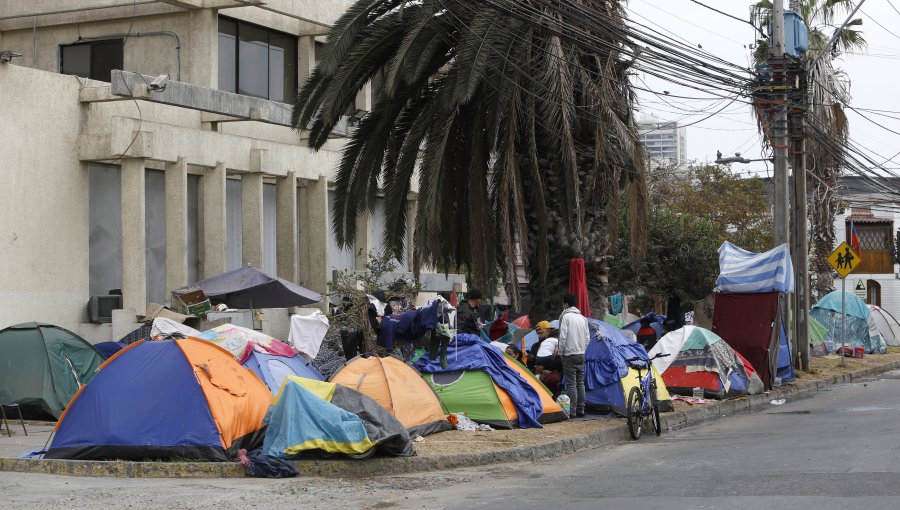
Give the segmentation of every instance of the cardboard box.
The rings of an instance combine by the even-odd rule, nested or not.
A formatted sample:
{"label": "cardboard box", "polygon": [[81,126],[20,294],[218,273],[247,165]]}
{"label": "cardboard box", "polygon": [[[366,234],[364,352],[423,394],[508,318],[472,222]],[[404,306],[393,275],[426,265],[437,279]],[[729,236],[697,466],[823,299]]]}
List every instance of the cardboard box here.
{"label": "cardboard box", "polygon": [[204,317],[212,307],[210,300],[201,289],[194,289],[185,291],[172,291],[172,308],[179,313],[200,317]]}

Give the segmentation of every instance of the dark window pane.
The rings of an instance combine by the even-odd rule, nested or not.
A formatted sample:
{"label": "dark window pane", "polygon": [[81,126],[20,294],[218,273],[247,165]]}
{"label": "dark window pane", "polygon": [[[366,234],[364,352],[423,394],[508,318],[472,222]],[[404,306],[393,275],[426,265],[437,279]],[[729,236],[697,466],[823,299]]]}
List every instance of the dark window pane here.
{"label": "dark window pane", "polygon": [[61,46],[61,74],[75,75],[84,78],[91,78],[90,73],[91,47],[88,44]]}
{"label": "dark window pane", "polygon": [[270,36],[269,59],[269,100],[285,102],[293,102],[297,86],[297,42],[296,38],[272,32]]}
{"label": "dark window pane", "polygon": [[269,56],[268,45],[268,30],[241,23],[239,37],[239,68],[238,89],[239,93],[268,99],[268,60]]}
{"label": "dark window pane", "polygon": [[318,65],[322,58],[324,53],[324,48],[325,44],[321,42],[315,42],[314,48],[314,52],[315,64]]}
{"label": "dark window pane", "polygon": [[111,71],[114,69],[123,70],[123,48],[124,44],[122,39],[115,39],[117,40],[101,41],[91,43],[92,47],[91,64],[91,78],[97,80],[111,82]]}
{"label": "dark window pane", "polygon": [[237,25],[235,21],[219,18],[219,24],[218,47],[218,86],[219,90],[231,92],[236,92],[237,62]]}

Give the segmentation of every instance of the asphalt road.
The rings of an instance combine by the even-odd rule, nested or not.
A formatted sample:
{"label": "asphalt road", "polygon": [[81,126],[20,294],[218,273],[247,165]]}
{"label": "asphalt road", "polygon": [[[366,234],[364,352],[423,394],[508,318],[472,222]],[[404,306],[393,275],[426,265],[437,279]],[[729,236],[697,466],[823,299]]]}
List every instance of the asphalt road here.
{"label": "asphalt road", "polygon": [[817,510],[857,508],[874,509],[900,509],[900,371],[871,381],[830,387],[828,391],[753,414],[732,417],[696,427],[535,464],[517,464],[364,480],[328,480],[308,478],[285,480],[148,480],[79,478],[30,474],[0,473],[0,490],[6,503],[15,508],[240,508],[465,508],[566,510],[575,508],[634,509],[764,509]]}

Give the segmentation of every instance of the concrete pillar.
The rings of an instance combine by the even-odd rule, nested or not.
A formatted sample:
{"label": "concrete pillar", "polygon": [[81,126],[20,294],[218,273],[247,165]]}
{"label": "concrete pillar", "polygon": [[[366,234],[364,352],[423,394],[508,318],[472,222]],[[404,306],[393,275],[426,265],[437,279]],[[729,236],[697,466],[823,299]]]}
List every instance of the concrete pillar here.
{"label": "concrete pillar", "polygon": [[121,196],[123,276],[122,280],[123,308],[132,308],[138,313],[143,313],[146,309],[147,295],[146,274],[145,229],[145,163],[143,159],[123,159],[121,166]]}
{"label": "concrete pillar", "polygon": [[297,260],[298,256],[297,227],[297,180],[294,172],[288,172],[286,177],[278,179],[276,183],[276,210],[277,276],[296,283],[299,279]]}
{"label": "concrete pillar", "polygon": [[226,269],[226,171],[224,163],[219,162],[216,167],[207,171],[201,178],[201,194],[202,198],[201,217],[201,230],[200,235],[202,250],[200,265],[201,278],[206,278],[223,273]]}
{"label": "concrete pillar", "polygon": [[298,83],[301,89],[316,66],[315,51],[315,38],[311,36],[298,37]]}
{"label": "concrete pillar", "polygon": [[365,270],[365,266],[369,261],[369,254],[377,245],[373,242],[376,234],[373,231],[374,223],[371,215],[366,212],[362,212],[357,218],[356,226],[355,259],[355,268],[360,271]]}
{"label": "concrete pillar", "polygon": [[218,26],[217,9],[197,9],[190,11],[191,21],[191,28],[188,38],[188,47],[186,52],[182,48],[182,55],[188,57],[182,59],[182,81],[197,85],[214,89],[218,88]]}
{"label": "concrete pillar", "polygon": [[166,288],[167,292],[183,287],[188,284],[188,235],[187,231],[188,215],[187,192],[187,165],[184,158],[179,158],[175,163],[166,165],[165,178],[166,204]]}
{"label": "concrete pillar", "polygon": [[328,249],[328,230],[330,226],[330,220],[328,210],[328,194],[327,177],[321,175],[317,181],[304,180],[304,185],[300,190],[300,222],[302,226],[300,230],[300,284],[309,289],[321,293],[327,292],[328,271],[327,263]]}
{"label": "concrete pillar", "polygon": [[242,176],[241,190],[242,220],[242,265],[250,264],[258,268],[263,268],[264,230],[263,203],[263,173],[249,173]]}

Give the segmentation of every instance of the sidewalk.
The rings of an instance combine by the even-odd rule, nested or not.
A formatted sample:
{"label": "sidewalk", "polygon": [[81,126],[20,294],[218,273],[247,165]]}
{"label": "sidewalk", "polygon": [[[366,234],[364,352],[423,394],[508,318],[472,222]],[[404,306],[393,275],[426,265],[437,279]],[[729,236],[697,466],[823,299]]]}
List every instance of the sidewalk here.
{"label": "sidewalk", "polygon": [[[613,417],[590,417],[549,425],[541,429],[514,430],[486,432],[447,432],[430,436],[423,442],[415,443],[417,456],[409,458],[377,458],[361,461],[341,460],[299,461],[295,463],[303,476],[320,476],[332,478],[357,478],[449,469],[462,467],[512,462],[545,460],[611,444],[629,438],[624,419]],[[78,461],[15,459],[17,455],[42,448],[52,430],[52,425],[36,422],[27,422],[29,436],[25,437],[15,421],[12,427],[13,437],[7,438],[5,429],[0,432],[0,471],[33,472],[79,476],[103,476],[159,478],[221,478],[244,477],[244,471],[234,463],[178,462]],[[724,417],[750,409],[768,406],[771,400],[792,398],[799,394],[817,391],[829,385],[850,382],[900,368],[900,352],[858,360],[849,360],[848,371],[838,372],[831,367],[839,362],[838,356],[814,359],[811,374],[803,374],[795,381],[763,394],[694,406],[677,401],[675,412],[661,415],[663,430],[673,430]]]}

